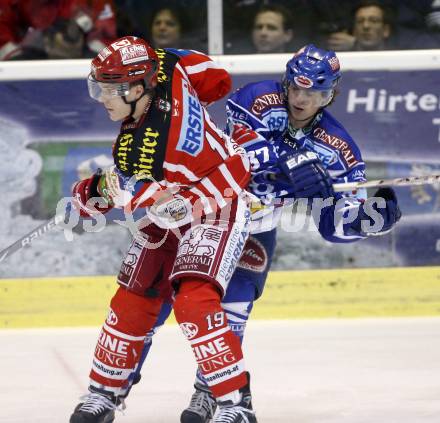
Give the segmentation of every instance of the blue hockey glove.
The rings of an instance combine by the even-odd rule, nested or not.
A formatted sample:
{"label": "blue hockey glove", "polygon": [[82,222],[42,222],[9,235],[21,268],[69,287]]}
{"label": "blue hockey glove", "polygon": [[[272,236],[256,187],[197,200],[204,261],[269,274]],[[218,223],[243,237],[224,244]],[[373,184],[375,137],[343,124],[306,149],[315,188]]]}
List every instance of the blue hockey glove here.
{"label": "blue hockey glove", "polygon": [[251,179],[249,186],[251,192],[265,202],[270,202],[274,198],[294,198],[294,194],[293,189],[290,183],[281,173],[280,168],[273,166],[267,169],[253,173]]}
{"label": "blue hockey glove", "polygon": [[315,153],[307,150],[299,150],[298,152],[280,157],[278,164],[281,173],[278,177],[279,180],[285,179],[290,185],[292,191],[296,199],[303,198],[324,198],[332,197],[336,194],[333,189],[333,181],[329,173],[324,167],[318,157]]}
{"label": "blue hockey glove", "polygon": [[[367,203],[362,205],[359,209],[357,218],[351,223],[350,227],[356,232],[362,235],[367,236],[382,235],[390,231],[393,227],[401,218],[401,213],[394,190],[388,187],[386,188],[381,188],[374,194],[373,198],[382,198],[385,202],[385,207],[378,207],[378,203],[374,201],[371,204],[367,199]],[[383,224],[376,219],[374,218],[377,213],[383,218]],[[379,225],[379,228],[374,227]]]}

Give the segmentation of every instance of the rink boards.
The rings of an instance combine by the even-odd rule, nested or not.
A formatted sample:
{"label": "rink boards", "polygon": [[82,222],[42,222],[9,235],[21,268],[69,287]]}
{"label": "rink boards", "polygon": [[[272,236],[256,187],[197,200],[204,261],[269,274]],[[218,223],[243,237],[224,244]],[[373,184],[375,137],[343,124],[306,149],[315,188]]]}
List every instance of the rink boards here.
{"label": "rink boards", "polygon": [[[342,317],[440,316],[440,267],[408,267],[406,268],[360,269],[297,271],[279,271],[270,273],[263,297],[255,304],[252,319],[290,319]],[[15,279],[0,279],[0,328],[41,327],[67,327],[100,325],[106,315],[109,302],[116,289],[115,276],[95,276],[91,277],[74,277]]]}

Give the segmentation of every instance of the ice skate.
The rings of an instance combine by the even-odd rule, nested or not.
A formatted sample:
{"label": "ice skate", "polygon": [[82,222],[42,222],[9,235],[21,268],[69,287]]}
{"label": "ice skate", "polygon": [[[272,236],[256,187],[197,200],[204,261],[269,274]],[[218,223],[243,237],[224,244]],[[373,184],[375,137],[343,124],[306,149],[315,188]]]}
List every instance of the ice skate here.
{"label": "ice skate", "polygon": [[183,423],[209,423],[213,417],[217,407],[217,404],[208,387],[197,382],[194,386],[195,390],[191,398],[190,405],[182,412],[180,421]]}
{"label": "ice skate", "polygon": [[[258,423],[252,407],[250,388],[249,381],[246,386],[240,389],[238,397],[238,401],[231,400],[223,401],[217,401],[219,408],[219,410],[212,423]],[[248,381],[249,379],[249,373],[248,375]]]}
{"label": "ice skate", "polygon": [[115,410],[120,407],[121,409],[125,408],[123,402],[112,399],[102,394],[92,392],[81,397],[82,402],[77,405],[70,419],[70,423],[112,423],[115,418]]}

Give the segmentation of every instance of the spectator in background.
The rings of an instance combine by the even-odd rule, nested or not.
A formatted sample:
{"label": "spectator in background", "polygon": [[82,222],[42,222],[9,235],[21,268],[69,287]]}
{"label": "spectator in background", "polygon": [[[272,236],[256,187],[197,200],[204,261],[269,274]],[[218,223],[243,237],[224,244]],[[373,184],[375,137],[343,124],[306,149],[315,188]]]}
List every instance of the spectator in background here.
{"label": "spectator in background", "polygon": [[206,12],[206,7],[199,7],[196,14],[194,7],[189,4],[185,5],[186,3],[176,4],[170,0],[169,2],[163,2],[157,8],[153,9],[150,20],[148,25],[149,33],[147,37],[155,48],[175,48],[190,49],[205,52],[207,51],[207,35]]}
{"label": "spectator in background", "polygon": [[155,48],[182,47],[182,39],[181,41],[183,27],[182,14],[176,7],[165,7],[157,10],[153,15],[150,29],[151,33],[150,41]]}
{"label": "spectator in background", "polygon": [[260,8],[256,14],[254,19],[252,33],[252,40],[255,53],[281,53],[292,50],[290,44],[294,35],[292,27],[292,15],[288,9],[280,5],[267,5]]}
{"label": "spectator in background", "polygon": [[114,0],[116,8],[117,28],[118,36],[135,35],[146,40],[156,48],[174,48],[193,49],[199,51],[207,51],[207,42],[206,3],[194,0]]}
{"label": "spectator in background", "polygon": [[116,38],[116,25],[112,0],[1,0],[0,5],[0,60],[62,59],[92,56],[106,44]]}
{"label": "spectator in background", "polygon": [[78,7],[83,10],[85,14],[91,17],[91,23],[92,25],[90,31],[86,31],[86,44],[90,53],[87,57],[92,57],[101,51],[104,47],[117,38],[115,8],[112,0],[77,0]]}
{"label": "spectator in background", "polygon": [[352,30],[350,34],[348,31],[340,31],[331,33],[327,39],[327,44],[328,48],[336,51],[347,50],[361,51],[382,50],[393,48],[390,42],[392,31],[392,14],[389,8],[385,4],[378,0],[364,0],[356,4],[353,10],[352,21]]}

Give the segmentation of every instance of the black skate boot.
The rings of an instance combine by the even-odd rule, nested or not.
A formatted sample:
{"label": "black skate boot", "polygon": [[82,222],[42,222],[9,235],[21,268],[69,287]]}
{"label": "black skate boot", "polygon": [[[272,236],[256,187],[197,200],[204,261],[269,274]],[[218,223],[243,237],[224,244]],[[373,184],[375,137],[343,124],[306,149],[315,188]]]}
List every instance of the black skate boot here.
{"label": "black skate boot", "polygon": [[115,409],[124,409],[125,406],[122,400],[116,399],[99,393],[91,392],[81,397],[82,402],[78,404],[70,418],[70,423],[112,423],[115,418]]}
{"label": "black skate boot", "polygon": [[182,412],[180,421],[183,423],[209,423],[213,417],[217,407],[217,404],[208,387],[199,383],[194,384],[195,390],[191,398],[190,405]]}
{"label": "black skate boot", "polygon": [[229,401],[220,402],[222,401],[217,401],[219,407],[219,411],[215,417],[212,423],[258,423],[255,414],[252,408],[249,380],[249,373],[247,373],[248,379],[248,384],[239,390],[241,399],[237,402]]}

